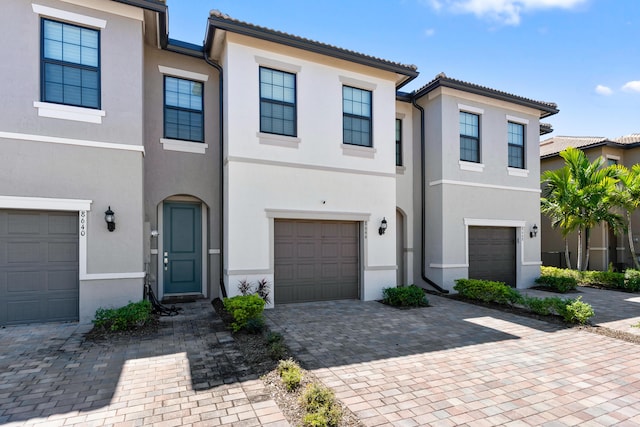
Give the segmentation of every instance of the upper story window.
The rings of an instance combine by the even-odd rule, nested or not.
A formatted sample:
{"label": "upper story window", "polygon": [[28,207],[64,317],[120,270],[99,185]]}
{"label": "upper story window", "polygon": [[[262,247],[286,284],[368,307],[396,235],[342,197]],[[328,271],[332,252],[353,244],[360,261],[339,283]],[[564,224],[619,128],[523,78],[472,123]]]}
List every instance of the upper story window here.
{"label": "upper story window", "polygon": [[169,76],[164,76],[164,134],[165,138],[200,142],[204,142],[203,98],[203,83],[185,79]]}
{"label": "upper story window", "polygon": [[41,97],[43,102],[62,104],[96,109],[100,109],[100,31],[47,19],[42,19],[42,24]]}
{"label": "upper story window", "polygon": [[372,147],[372,92],[348,86],[343,86],[343,140],[344,144]]}
{"label": "upper story window", "polygon": [[285,72],[263,67],[260,67],[260,132],[290,136],[296,136],[297,131],[296,116],[296,78],[295,74]]}
{"label": "upper story window", "polygon": [[525,126],[522,124],[512,122],[508,122],[508,167],[515,168],[524,169],[525,157],[525,149],[524,132]]}
{"label": "upper story window", "polygon": [[480,149],[479,126],[479,115],[462,111],[459,112],[460,131],[460,160],[465,161],[479,163],[480,161]]}
{"label": "upper story window", "polygon": [[617,158],[609,157],[607,157],[607,166],[610,166],[617,165],[619,162]]}
{"label": "upper story window", "polygon": [[402,119],[396,119],[395,124],[395,154],[396,166],[403,166],[402,157]]}

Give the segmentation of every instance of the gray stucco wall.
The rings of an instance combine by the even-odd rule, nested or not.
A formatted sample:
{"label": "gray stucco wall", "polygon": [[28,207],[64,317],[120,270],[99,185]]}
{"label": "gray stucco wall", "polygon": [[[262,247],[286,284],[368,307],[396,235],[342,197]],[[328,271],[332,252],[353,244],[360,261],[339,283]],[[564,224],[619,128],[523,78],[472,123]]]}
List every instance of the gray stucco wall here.
{"label": "gray stucco wall", "polygon": [[[208,208],[207,229],[203,237],[208,242],[207,249],[220,249],[219,231],[220,223],[219,193],[220,189],[219,176],[219,78],[217,70],[201,59],[160,50],[148,44],[145,48],[145,112],[144,116],[145,130],[145,194],[144,198],[145,220],[149,222],[152,230],[161,230],[158,221],[158,209],[161,202],[173,196],[190,196],[200,200]],[[204,154],[183,152],[166,150],[160,141],[163,136],[163,75],[159,70],[158,65],[207,75],[208,79],[204,85],[205,144],[209,145]],[[207,256],[208,272],[208,296],[214,298],[218,296],[220,272],[219,267],[219,254],[211,254]],[[157,288],[157,256],[151,255],[151,272]],[[158,248],[158,240],[145,236],[145,244],[151,244],[153,248]],[[201,144],[194,142],[188,144]]]}

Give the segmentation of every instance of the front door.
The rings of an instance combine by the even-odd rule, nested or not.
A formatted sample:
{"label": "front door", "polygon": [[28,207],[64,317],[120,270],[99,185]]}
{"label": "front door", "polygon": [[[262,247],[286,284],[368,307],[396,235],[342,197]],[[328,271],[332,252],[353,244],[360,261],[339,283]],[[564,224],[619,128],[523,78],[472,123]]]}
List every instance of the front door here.
{"label": "front door", "polygon": [[162,259],[164,272],[164,294],[202,293],[202,236],[201,205],[196,203],[174,202],[165,202],[163,210],[164,226],[163,255]]}

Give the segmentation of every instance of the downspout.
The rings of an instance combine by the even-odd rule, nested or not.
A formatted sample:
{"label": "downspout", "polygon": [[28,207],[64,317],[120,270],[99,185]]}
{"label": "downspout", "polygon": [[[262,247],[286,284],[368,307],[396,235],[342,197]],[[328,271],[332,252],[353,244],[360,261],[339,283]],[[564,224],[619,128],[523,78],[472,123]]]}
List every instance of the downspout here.
{"label": "downspout", "polygon": [[444,289],[427,277],[425,273],[426,269],[426,240],[425,236],[426,210],[426,178],[425,155],[426,151],[425,144],[425,113],[424,108],[417,104],[415,96],[411,96],[413,106],[420,111],[420,155],[421,187],[421,279],[439,292],[439,293],[448,294],[448,290]]}
{"label": "downspout", "polygon": [[223,140],[224,136],[223,117],[224,119],[223,108],[223,70],[221,66],[209,59],[205,49],[203,49],[203,57],[206,63],[215,68],[219,73],[219,142],[220,146],[219,155],[219,180],[220,184],[219,197],[220,214],[219,212],[219,231],[220,251],[219,256],[220,264],[219,268],[220,272],[220,288],[223,298],[227,298],[227,294],[224,282],[224,199],[223,195],[224,189],[223,153],[224,145]]}

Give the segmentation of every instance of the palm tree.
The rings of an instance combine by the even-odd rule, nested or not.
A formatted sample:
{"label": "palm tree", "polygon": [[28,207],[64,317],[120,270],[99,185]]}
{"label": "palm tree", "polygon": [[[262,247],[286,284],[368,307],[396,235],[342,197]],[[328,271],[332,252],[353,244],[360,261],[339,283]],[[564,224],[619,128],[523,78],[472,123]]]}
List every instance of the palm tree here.
{"label": "palm tree", "polygon": [[617,200],[619,205],[625,210],[626,216],[626,223],[628,242],[635,268],[640,270],[640,263],[637,258],[633,238],[631,220],[632,213],[640,206],[640,164],[635,164],[630,170],[622,165],[618,166],[620,183],[622,184],[617,194]]}
{"label": "palm tree", "polygon": [[[578,242],[576,267],[579,271],[588,266],[590,254],[590,230],[602,222],[609,224],[617,232],[623,227],[622,218],[611,210],[616,200],[616,187],[618,170],[615,166],[603,167],[604,160],[601,156],[591,163],[583,151],[570,147],[559,154],[565,161],[565,166],[557,171],[545,172],[542,177],[543,181],[548,186],[547,197],[543,198],[542,209],[548,212],[553,210],[548,204],[551,195],[552,203],[558,203],[555,213],[556,217],[551,216],[553,225],[554,221],[562,228],[565,239],[565,257],[568,257],[568,246],[566,242],[566,236],[573,231],[577,231]],[[586,257],[583,264],[582,244],[583,234],[586,242]]]}

